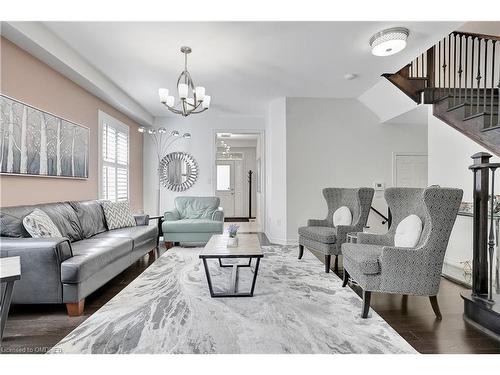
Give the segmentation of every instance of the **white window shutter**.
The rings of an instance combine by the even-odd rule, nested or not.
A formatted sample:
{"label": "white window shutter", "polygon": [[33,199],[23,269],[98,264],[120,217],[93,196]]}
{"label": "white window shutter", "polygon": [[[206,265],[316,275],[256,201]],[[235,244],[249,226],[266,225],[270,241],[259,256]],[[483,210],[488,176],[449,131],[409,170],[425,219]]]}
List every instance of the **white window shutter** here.
{"label": "white window shutter", "polygon": [[101,181],[100,198],[113,201],[129,201],[129,135],[128,126],[111,117],[100,112],[101,136],[101,143],[100,159],[101,171]]}

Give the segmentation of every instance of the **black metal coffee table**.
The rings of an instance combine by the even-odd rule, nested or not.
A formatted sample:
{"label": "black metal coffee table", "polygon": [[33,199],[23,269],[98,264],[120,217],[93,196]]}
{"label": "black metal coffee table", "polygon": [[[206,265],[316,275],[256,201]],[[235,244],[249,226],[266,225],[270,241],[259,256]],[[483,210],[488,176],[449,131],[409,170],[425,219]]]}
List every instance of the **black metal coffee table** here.
{"label": "black metal coffee table", "polygon": [[[200,254],[199,257],[203,262],[209,289],[211,297],[215,298],[220,297],[253,297],[259,266],[261,257],[263,259],[263,254],[258,236],[254,234],[238,234],[239,242],[238,247],[227,247],[228,236],[224,235],[213,235]],[[219,266],[226,268],[232,267],[231,282],[229,290],[224,292],[214,292],[209,268],[207,262],[208,259],[218,259]],[[238,292],[238,273],[240,268],[251,268],[253,259],[256,259],[255,268],[253,275],[251,287],[249,292]],[[240,264],[224,264],[222,259],[248,259],[248,263]]]}

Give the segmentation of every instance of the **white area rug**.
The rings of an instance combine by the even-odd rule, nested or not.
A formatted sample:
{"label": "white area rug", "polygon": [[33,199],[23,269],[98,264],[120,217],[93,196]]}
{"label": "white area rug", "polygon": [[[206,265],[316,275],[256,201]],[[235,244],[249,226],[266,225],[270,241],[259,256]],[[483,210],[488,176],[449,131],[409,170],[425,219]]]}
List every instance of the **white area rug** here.
{"label": "white area rug", "polygon": [[[52,353],[417,353],[414,349],[377,314],[372,310],[369,319],[360,319],[361,300],[349,287],[342,288],[340,279],[333,273],[326,274],[322,263],[307,251],[301,260],[297,260],[297,248],[274,246],[263,247],[265,256],[261,261],[254,297],[242,298],[210,298],[202,262],[198,257],[200,248],[173,248],[163,255],[140,276],[53,348]],[[231,268],[220,268],[216,260],[210,262],[214,284],[220,289],[229,284]],[[250,269],[242,268],[240,280],[240,290],[250,289]]]}

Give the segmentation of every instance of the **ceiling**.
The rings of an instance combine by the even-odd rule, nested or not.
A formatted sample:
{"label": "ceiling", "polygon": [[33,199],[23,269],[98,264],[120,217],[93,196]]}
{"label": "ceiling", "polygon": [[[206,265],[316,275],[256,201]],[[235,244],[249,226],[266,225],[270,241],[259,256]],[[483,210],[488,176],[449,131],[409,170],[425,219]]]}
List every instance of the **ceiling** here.
{"label": "ceiling", "polygon": [[[327,97],[342,98],[357,97],[370,87],[375,84],[382,73],[396,71],[440,38],[459,26],[457,22],[211,22],[44,22],[45,26],[70,46],[153,116],[170,116],[170,112],[159,103],[157,91],[159,87],[174,89],[177,78],[183,67],[183,57],[178,49],[185,44],[194,48],[187,65],[195,84],[206,87],[207,94],[212,95],[213,111],[223,115],[242,115],[265,116],[268,101],[277,97]],[[385,28],[403,25],[411,30],[407,48],[399,54],[385,58],[372,56],[368,42],[372,34]],[[342,78],[348,73],[355,73],[358,77],[352,81]]]}

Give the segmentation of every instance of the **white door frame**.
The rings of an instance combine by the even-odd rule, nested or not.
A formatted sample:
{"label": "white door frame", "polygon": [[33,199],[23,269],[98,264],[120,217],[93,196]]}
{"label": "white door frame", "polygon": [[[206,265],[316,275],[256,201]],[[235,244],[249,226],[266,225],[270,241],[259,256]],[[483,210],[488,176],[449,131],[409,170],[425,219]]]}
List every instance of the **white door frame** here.
{"label": "white door frame", "polygon": [[428,153],[420,152],[392,152],[392,186],[396,186],[397,177],[396,158],[399,156],[428,156]]}
{"label": "white door frame", "polygon": [[212,129],[212,145],[211,143],[212,150],[212,179],[211,183],[214,197],[216,193],[216,183],[217,173],[216,169],[217,151],[217,133],[253,134],[258,134],[260,139],[260,154],[256,155],[256,159],[261,159],[261,165],[260,167],[261,171],[260,182],[261,189],[260,210],[258,218],[258,222],[260,226],[261,231],[265,233],[265,217],[267,196],[265,188],[266,188],[266,157],[265,150],[266,146],[265,131],[264,129],[230,129],[224,128],[220,129]]}

